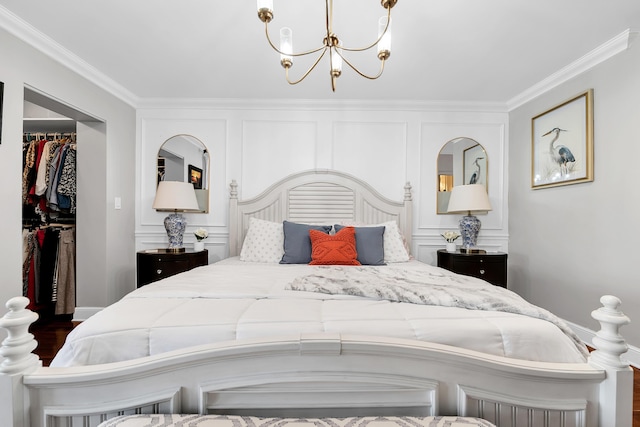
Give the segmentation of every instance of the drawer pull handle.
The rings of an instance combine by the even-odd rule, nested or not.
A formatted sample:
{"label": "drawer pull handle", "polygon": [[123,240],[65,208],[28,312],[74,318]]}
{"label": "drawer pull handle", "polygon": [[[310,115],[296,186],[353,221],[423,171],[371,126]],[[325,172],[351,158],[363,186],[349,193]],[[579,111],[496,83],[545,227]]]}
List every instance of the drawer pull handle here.
{"label": "drawer pull handle", "polygon": [[162,270],[161,269],[157,269],[156,272],[158,275],[162,273]]}
{"label": "drawer pull handle", "polygon": [[480,269],[480,274],[484,275],[485,274],[485,270],[483,268],[481,271]]}

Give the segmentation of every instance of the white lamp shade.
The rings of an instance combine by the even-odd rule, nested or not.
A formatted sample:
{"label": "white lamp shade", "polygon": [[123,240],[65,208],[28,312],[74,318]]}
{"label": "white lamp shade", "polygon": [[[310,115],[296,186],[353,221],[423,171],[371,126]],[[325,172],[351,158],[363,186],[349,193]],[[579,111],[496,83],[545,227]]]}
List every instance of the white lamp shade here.
{"label": "white lamp shade", "polygon": [[492,208],[484,185],[480,184],[471,184],[467,185],[454,186],[451,193],[447,212],[453,213],[460,212],[484,212],[492,210]]}
{"label": "white lamp shade", "polygon": [[168,181],[161,181],[157,187],[155,199],[152,207],[157,210],[174,211],[198,211],[199,207],[193,184],[188,182]]}

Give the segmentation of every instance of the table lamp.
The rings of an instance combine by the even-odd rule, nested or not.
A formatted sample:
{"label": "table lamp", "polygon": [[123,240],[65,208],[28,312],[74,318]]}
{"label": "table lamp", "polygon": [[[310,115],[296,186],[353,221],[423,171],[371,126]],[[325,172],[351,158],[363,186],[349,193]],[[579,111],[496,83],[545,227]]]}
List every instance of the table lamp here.
{"label": "table lamp", "polygon": [[198,211],[199,208],[193,184],[187,182],[169,181],[161,181],[158,185],[153,205],[153,209],[160,211],[172,211],[172,213],[165,218],[164,223],[167,234],[169,238],[169,245],[166,251],[173,252],[184,252],[183,241],[183,235],[186,228],[187,220],[178,212],[193,211]]}
{"label": "table lamp", "polygon": [[447,212],[451,213],[466,212],[466,215],[459,221],[460,231],[463,241],[460,250],[463,253],[483,253],[486,251],[476,248],[477,239],[481,226],[481,221],[471,213],[485,212],[492,210],[485,186],[481,184],[470,184],[466,185],[455,186],[452,190],[448,206]]}

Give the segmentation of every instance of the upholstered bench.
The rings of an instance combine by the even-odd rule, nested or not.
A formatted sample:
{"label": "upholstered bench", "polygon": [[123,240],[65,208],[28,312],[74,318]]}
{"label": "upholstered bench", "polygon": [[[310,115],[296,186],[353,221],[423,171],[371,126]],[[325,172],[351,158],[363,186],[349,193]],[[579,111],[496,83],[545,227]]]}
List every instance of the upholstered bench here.
{"label": "upholstered bench", "polygon": [[397,416],[330,418],[269,418],[246,416],[220,415],[207,415],[187,414],[183,415],[171,414],[141,414],[118,416],[102,423],[97,427],[142,427],[146,426],[163,427],[176,427],[180,426],[201,427],[446,427],[495,427],[495,425],[487,421],[477,418],[450,416],[424,417],[407,417]]}

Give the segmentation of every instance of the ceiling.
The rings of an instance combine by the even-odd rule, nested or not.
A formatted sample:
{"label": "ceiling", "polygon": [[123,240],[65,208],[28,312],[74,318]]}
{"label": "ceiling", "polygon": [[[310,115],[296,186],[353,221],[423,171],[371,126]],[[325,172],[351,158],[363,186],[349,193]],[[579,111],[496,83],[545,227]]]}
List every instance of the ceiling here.
{"label": "ceiling", "polygon": [[[73,65],[80,59],[83,65],[134,99],[161,98],[303,99],[507,103],[532,87],[628,30],[640,29],[640,0],[540,0],[527,2],[511,0],[400,0],[392,10],[393,26],[392,53],[380,80],[366,80],[352,72],[345,64],[335,93],[331,92],[328,59],[324,59],[304,82],[292,87],[286,83],[278,54],[269,47],[264,35],[264,24],[257,18],[255,0],[214,1],[208,0],[0,0],[0,14],[25,28],[37,30],[68,51],[63,60]],[[294,33],[294,51],[318,47],[323,37],[325,3],[320,0],[275,0],[273,21],[269,31],[277,41],[280,26],[290,26]],[[334,0],[334,31],[345,46],[356,47],[372,43],[377,32],[377,19],[385,13],[378,0]],[[375,74],[379,66],[375,51],[350,54],[349,59],[367,73]],[[309,65],[301,59],[296,59],[291,72],[293,78],[300,76]]]}

